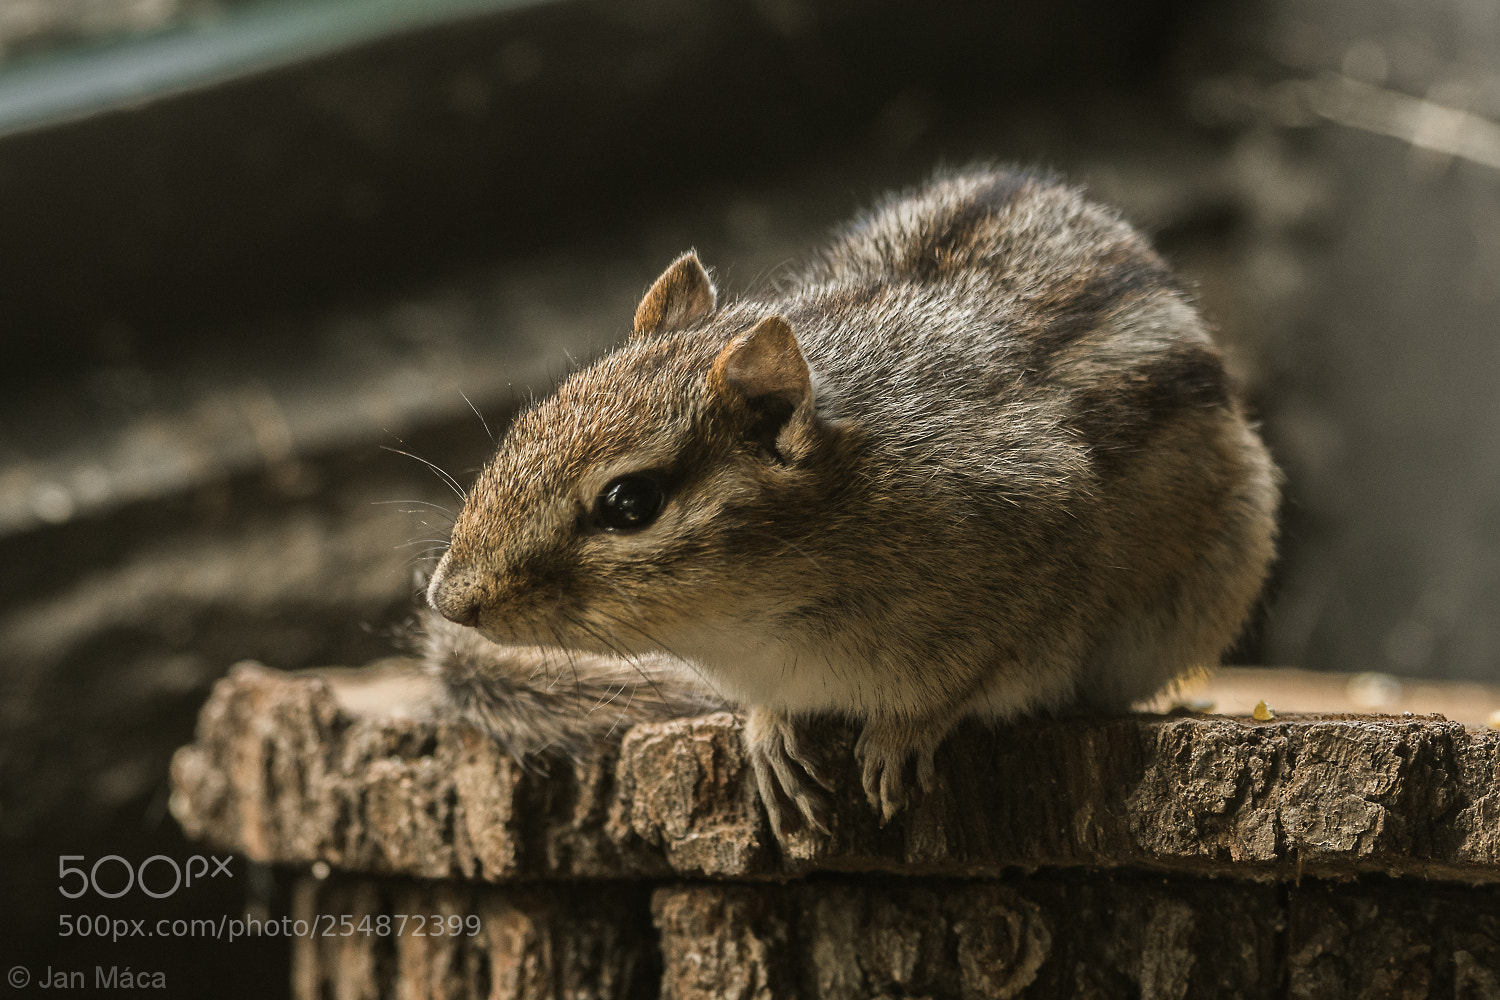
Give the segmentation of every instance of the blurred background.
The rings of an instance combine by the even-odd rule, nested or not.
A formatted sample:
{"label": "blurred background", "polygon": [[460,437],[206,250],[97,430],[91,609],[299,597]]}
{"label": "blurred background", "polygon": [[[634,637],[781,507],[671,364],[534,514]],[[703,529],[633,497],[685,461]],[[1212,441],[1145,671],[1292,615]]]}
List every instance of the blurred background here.
{"label": "blurred background", "polygon": [[[245,657],[283,668],[358,663],[391,654],[413,599],[412,575],[444,537],[454,495],[426,461],[467,482],[517,401],[624,334],[638,296],[675,253],[695,246],[731,295],[767,280],[876,194],[977,157],[1057,166],[1144,227],[1201,298],[1288,478],[1282,563],[1234,662],[1494,682],[1500,634],[1500,11],[1494,0],[1054,0],[1050,3],[840,0],[0,0],[0,900],[0,959],[86,968],[104,960],[167,971],[180,995],[281,995],[289,978],[286,942],[60,940],[57,857],[192,855],[168,815],[166,765],[215,679]],[[126,916],[213,915],[279,906],[277,874],[237,867],[238,881],[124,910]]]}

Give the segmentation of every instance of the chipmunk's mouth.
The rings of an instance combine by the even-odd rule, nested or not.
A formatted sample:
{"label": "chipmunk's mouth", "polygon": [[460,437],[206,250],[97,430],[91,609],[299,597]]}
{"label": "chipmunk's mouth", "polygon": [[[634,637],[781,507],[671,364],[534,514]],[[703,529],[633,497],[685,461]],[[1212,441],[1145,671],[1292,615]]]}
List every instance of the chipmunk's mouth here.
{"label": "chipmunk's mouth", "polygon": [[483,637],[489,641],[498,645],[517,645],[530,644],[517,635],[482,625],[475,625],[475,630]]}
{"label": "chipmunk's mouth", "polygon": [[556,620],[550,615],[535,615],[508,613],[497,610],[492,613],[481,612],[481,618],[472,625],[478,633],[491,642],[508,646],[531,646],[569,651],[619,655],[632,653],[609,635],[593,627],[581,626],[567,620]]}
{"label": "chipmunk's mouth", "polygon": [[568,649],[582,648],[569,643],[567,636],[559,633],[556,629],[534,621],[525,616],[508,615],[500,612],[486,613],[481,612],[481,619],[472,626],[481,635],[490,641],[501,645],[520,646],[533,646]]}

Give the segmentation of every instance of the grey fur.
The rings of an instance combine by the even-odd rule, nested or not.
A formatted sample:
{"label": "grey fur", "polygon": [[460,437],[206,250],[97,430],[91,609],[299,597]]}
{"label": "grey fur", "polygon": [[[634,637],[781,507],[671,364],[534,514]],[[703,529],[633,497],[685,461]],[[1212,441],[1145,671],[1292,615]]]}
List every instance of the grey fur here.
{"label": "grey fur", "polygon": [[418,650],[427,671],[441,679],[454,709],[473,725],[487,733],[523,764],[534,765],[552,754],[578,760],[604,740],[620,735],[635,723],[714,711],[725,707],[669,658],[660,656],[620,657],[545,648],[495,645],[474,630],[456,625],[425,608],[420,614]]}

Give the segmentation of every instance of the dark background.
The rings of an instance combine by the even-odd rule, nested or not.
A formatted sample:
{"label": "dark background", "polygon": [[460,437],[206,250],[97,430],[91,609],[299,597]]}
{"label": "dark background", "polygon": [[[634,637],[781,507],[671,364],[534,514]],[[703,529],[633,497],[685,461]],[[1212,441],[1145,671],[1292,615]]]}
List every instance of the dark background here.
{"label": "dark background", "polygon": [[[468,3],[468,11],[403,27],[390,2],[109,4],[0,0],[0,900],[0,965],[166,969],[172,993],[258,996],[286,989],[285,942],[59,940],[59,913],[210,916],[280,906],[277,876],[235,862],[236,877],[171,897],[69,902],[56,895],[58,855],[191,856],[169,816],[166,766],[213,681],[241,658],[291,668],[385,657],[412,605],[412,572],[442,539],[453,494],[413,453],[466,481],[491,446],[470,399],[497,431],[513,403],[624,333],[638,295],[675,253],[694,245],[730,294],[766,280],[879,191],[919,181],[936,166],[989,158],[1058,166],[1145,227],[1198,293],[1289,477],[1283,556],[1265,606],[1235,661],[1494,681],[1500,646],[1500,330],[1500,8],[1488,0],[1188,2],[921,3],[785,0]],[[143,89],[103,90],[66,106],[42,101],[109,60],[149,64],[155,52],[208,51],[313,7],[364,28],[315,45]]]}

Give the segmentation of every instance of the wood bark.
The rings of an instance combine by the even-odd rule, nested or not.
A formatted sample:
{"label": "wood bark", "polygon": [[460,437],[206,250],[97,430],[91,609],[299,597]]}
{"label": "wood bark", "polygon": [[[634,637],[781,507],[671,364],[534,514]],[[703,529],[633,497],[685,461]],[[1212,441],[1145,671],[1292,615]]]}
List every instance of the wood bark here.
{"label": "wood bark", "polygon": [[[294,995],[300,998],[649,998],[669,1000],[904,997],[1188,1000],[1192,998],[1500,998],[1500,734],[1429,717],[1238,718],[1149,716],[1041,721],[959,732],[939,754],[939,787],[884,829],[853,790],[839,798],[833,837],[770,836],[741,747],[738,721],[727,713],[640,726],[584,761],[516,762],[470,728],[417,711],[423,688],[411,675],[385,688],[399,704],[383,701],[353,675],[293,675],[242,664],[216,690],[201,714],[198,739],[175,757],[173,810],[188,832],[260,861],[307,866],[293,897]],[[832,762],[850,754],[854,732],[832,725],[820,740]]]}
{"label": "wood bark", "polygon": [[187,831],[260,861],[305,864],[320,860],[347,871],[486,881],[660,876],[775,879],[838,871],[880,871],[905,875],[994,876],[1019,867],[1122,868],[1272,881],[1378,873],[1477,883],[1500,882],[1500,732],[1467,728],[1439,717],[1287,717],[1268,722],[1213,716],[1139,716],[1029,721],[993,730],[963,727],[938,754],[938,787],[883,829],[860,794],[852,756],[853,729],[830,726],[825,743],[830,759],[845,766],[832,838],[799,833],[779,842],[769,832],[741,746],[738,721],[727,713],[639,726],[586,760],[519,763],[468,726],[410,716],[354,716],[341,707],[329,680],[242,664],[220,684],[202,712],[197,740],[174,759],[174,813]]}

